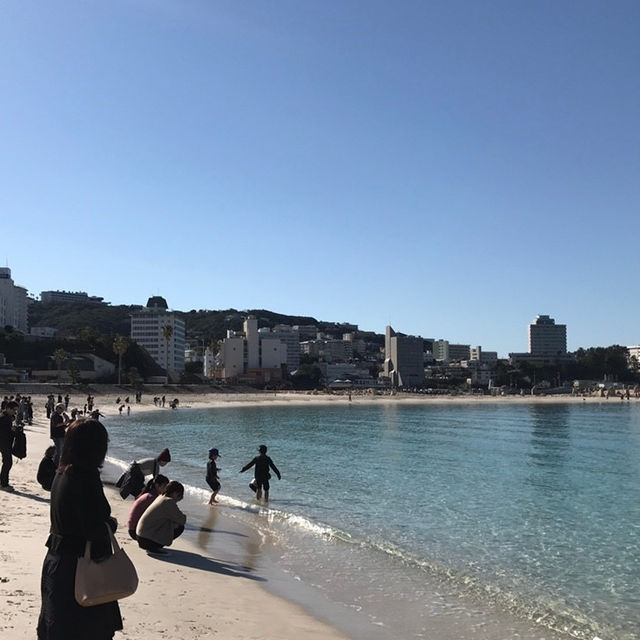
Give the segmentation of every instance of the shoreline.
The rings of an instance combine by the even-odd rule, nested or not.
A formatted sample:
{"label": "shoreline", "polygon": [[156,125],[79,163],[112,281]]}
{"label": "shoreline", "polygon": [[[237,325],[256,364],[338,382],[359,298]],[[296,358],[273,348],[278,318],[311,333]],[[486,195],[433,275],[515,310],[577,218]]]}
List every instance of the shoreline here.
{"label": "shoreline", "polygon": [[[577,404],[586,403],[619,404],[640,402],[640,398],[601,397],[597,395],[574,394],[526,395],[512,394],[504,395],[452,394],[424,394],[401,392],[379,394],[360,392],[352,392],[350,400],[347,392],[279,391],[264,391],[246,390],[214,391],[194,385],[148,385],[143,390],[142,403],[130,402],[132,410],[169,409],[169,399],[180,398],[180,408],[214,408],[232,405],[255,405],[260,404],[279,405],[334,404],[368,405],[373,404],[410,404],[414,405],[449,404],[455,405],[534,404]],[[0,385],[0,396],[31,395],[34,400],[34,407],[38,412],[43,409],[47,394],[62,395],[69,393],[76,403],[70,402],[69,410],[74,406],[82,408],[86,395],[90,394],[103,401],[109,398],[110,407],[96,403],[98,409],[110,408],[109,415],[117,415],[116,397],[134,397],[135,388],[127,385],[92,385],[77,387],[70,385],[57,385],[42,383],[16,383]],[[152,401],[153,395],[166,396],[167,402],[165,407],[154,406]]]}

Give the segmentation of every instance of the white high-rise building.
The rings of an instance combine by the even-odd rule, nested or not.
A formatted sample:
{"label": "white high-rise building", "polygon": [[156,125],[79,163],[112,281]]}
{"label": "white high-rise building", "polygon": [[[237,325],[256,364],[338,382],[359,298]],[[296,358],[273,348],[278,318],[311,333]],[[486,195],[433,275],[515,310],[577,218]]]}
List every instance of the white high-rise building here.
{"label": "white high-rise building", "polygon": [[545,357],[552,357],[565,355],[567,352],[567,340],[566,325],[559,325],[555,324],[555,320],[546,315],[538,315],[534,322],[529,325],[528,330],[528,343],[529,353],[534,356]]}
{"label": "white high-rise building", "polygon": [[8,326],[23,333],[27,333],[27,292],[26,288],[15,285],[11,277],[11,271],[8,267],[0,268],[0,327]]}
{"label": "white high-rise building", "polygon": [[168,311],[167,304],[164,298],[157,296],[149,299],[146,306],[143,310],[133,313],[131,317],[131,339],[134,340],[148,352],[157,364],[170,373],[183,373],[185,366],[185,323],[175,313]]}

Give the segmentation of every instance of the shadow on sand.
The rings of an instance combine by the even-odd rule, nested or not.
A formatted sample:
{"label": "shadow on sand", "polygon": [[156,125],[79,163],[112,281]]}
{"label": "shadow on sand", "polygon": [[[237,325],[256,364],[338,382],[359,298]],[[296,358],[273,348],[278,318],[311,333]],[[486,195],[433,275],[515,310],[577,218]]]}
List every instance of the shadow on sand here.
{"label": "shadow on sand", "polygon": [[15,490],[13,493],[14,496],[18,496],[26,498],[39,502],[49,504],[50,500],[47,498],[40,496],[36,494]]}
{"label": "shadow on sand", "polygon": [[156,560],[187,567],[234,577],[244,578],[262,582],[266,582],[266,579],[259,576],[251,575],[250,568],[243,566],[226,563],[191,552],[180,550],[169,550],[168,555],[153,555]]}

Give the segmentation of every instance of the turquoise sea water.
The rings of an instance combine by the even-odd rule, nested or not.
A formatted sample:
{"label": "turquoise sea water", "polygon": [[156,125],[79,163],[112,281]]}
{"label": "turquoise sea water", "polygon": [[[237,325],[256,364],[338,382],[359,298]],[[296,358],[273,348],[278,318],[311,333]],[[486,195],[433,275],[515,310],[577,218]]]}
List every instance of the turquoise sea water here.
{"label": "turquoise sea water", "polygon": [[[563,631],[576,638],[640,639],[640,403],[590,403],[579,404],[467,405],[363,405],[231,407],[207,410],[155,410],[106,420],[111,438],[110,455],[123,460],[145,457],[168,445],[174,458],[166,473],[192,486],[192,493],[205,499],[204,467],[209,446],[219,447],[224,512],[266,530],[281,542],[280,567],[331,600],[355,610],[380,629],[395,628],[396,637],[430,637],[429,624],[439,616],[460,619],[459,602],[490,611],[501,611],[541,629],[539,637],[549,637],[550,630]],[[281,482],[273,477],[270,510],[251,508],[250,473],[238,474],[263,442],[284,476]],[[469,636],[484,638],[480,620]]]}

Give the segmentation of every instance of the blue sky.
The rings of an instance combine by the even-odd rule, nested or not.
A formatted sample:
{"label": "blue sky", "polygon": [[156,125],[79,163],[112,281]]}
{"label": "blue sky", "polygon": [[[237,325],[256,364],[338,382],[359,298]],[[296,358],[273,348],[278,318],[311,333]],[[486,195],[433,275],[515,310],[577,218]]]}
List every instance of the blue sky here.
{"label": "blue sky", "polygon": [[507,352],[526,350],[526,326],[540,312],[568,325],[568,347],[640,343],[639,253],[640,209],[640,4],[636,1],[334,1],[94,0],[45,2],[0,2],[0,209],[3,221],[3,262],[12,268],[14,280],[36,294],[49,289],[83,290],[118,304],[144,303],[149,295],[162,294],[174,309],[262,308],[357,324],[382,333],[387,322],[400,331]]}

